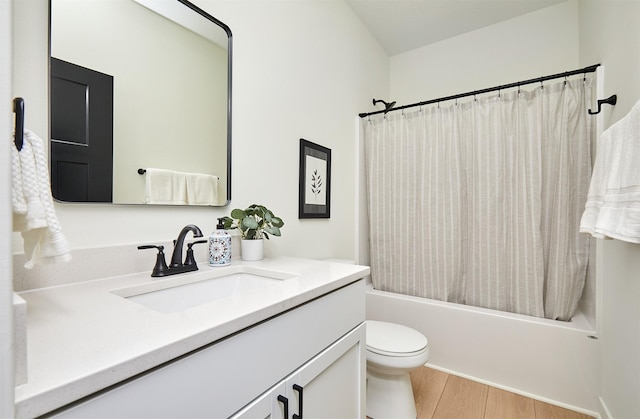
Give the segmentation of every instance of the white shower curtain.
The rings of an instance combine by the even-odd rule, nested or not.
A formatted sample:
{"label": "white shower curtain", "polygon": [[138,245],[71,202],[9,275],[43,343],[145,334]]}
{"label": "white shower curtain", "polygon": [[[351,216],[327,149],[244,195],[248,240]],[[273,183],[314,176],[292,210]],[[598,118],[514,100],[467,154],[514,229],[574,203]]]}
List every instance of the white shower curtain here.
{"label": "white shower curtain", "polygon": [[591,103],[591,77],[579,77],[519,91],[513,90],[460,103],[449,103],[373,116],[363,119],[370,228],[370,244],[372,279],[376,289],[554,319],[569,320],[576,308],[584,285],[588,254],[588,238],[578,230],[588,188],[591,167],[590,152],[592,123],[587,111]]}

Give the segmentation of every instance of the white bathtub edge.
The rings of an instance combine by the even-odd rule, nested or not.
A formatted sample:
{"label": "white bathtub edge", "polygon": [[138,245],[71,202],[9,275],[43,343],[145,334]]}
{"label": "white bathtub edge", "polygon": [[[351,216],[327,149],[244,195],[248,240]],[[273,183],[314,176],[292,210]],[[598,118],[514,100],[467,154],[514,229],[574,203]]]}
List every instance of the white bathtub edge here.
{"label": "white bathtub edge", "polygon": [[412,296],[381,291],[375,289],[370,284],[366,289],[367,293],[384,296],[391,294],[395,298],[417,302],[422,302],[426,301],[431,304],[449,308],[453,307],[460,310],[472,313],[477,313],[489,316],[504,318],[508,318],[531,323],[544,324],[552,327],[582,331],[589,335],[597,337],[597,331],[593,328],[579,308],[569,322],[540,318],[522,314],[505,312],[491,309],[441,301]]}
{"label": "white bathtub edge", "polygon": [[599,380],[597,367],[600,341],[588,338],[596,333],[578,321],[570,323],[532,317],[407,296],[367,289],[367,319],[395,322],[414,328],[425,335],[429,341],[430,353],[429,365],[466,377],[558,406],[569,406],[573,410],[595,415],[600,410],[598,398]]}

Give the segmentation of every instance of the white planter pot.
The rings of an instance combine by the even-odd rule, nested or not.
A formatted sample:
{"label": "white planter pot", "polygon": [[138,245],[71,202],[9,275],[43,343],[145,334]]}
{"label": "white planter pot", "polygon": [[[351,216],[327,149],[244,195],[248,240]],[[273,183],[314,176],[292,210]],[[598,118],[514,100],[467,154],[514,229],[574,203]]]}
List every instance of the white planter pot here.
{"label": "white planter pot", "polygon": [[241,259],[247,261],[258,261],[263,259],[264,255],[264,239],[254,240],[246,240],[242,239],[241,242]]}

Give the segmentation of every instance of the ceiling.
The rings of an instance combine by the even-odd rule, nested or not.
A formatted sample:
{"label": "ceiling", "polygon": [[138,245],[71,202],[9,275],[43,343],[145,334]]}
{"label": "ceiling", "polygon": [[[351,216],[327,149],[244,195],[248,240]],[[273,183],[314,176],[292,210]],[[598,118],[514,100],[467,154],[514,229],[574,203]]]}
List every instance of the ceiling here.
{"label": "ceiling", "polygon": [[398,54],[506,20],[566,1],[567,0],[345,0],[390,56]]}

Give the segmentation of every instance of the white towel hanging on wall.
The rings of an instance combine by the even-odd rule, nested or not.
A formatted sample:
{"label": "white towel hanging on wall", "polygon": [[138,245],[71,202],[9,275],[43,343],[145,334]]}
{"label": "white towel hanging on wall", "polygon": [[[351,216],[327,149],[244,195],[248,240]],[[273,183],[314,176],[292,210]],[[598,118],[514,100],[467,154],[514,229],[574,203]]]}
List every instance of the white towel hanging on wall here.
{"label": "white towel hanging on wall", "polygon": [[627,115],[613,125],[602,134],[598,142],[597,152],[588,196],[580,226],[580,231],[592,235],[597,238],[612,238],[634,243],[640,243],[640,101],[638,101]]}
{"label": "white towel hanging on wall", "polygon": [[24,249],[27,259],[26,268],[31,269],[37,263],[51,263],[71,260],[69,245],[63,233],[55,212],[51,193],[47,163],[46,163],[43,140],[29,130],[25,130],[22,149],[18,151],[12,144],[12,195],[13,217],[13,230],[22,233],[24,244]]}

